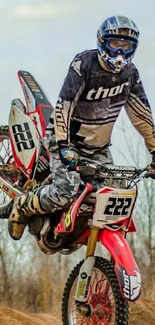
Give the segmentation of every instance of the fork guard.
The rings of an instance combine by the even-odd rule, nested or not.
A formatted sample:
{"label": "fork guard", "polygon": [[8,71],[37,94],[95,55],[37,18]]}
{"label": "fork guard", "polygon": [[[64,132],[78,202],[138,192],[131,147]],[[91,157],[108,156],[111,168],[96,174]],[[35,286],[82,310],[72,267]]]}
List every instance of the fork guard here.
{"label": "fork guard", "polygon": [[138,299],[140,295],[141,291],[141,276],[140,271],[133,256],[132,252],[126,240],[122,234],[118,231],[112,231],[105,229],[100,232],[99,236],[99,240],[102,244],[110,253],[114,261],[115,266],[114,267],[116,275],[120,289],[122,297],[129,301],[134,301]]}

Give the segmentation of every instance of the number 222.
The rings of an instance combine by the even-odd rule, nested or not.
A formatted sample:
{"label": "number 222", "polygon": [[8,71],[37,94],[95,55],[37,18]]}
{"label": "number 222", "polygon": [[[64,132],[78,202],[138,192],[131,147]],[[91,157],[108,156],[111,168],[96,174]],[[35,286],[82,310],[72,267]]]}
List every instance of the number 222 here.
{"label": "number 222", "polygon": [[106,207],[104,211],[104,214],[109,215],[121,215],[126,216],[128,213],[131,203],[132,199],[130,198],[114,198],[110,197],[108,201],[108,205]]}

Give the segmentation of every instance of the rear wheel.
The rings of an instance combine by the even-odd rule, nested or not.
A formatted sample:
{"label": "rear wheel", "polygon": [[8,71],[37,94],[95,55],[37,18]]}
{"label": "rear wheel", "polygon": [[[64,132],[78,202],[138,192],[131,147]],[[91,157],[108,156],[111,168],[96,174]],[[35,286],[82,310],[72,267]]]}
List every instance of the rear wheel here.
{"label": "rear wheel", "polygon": [[118,283],[112,263],[100,257],[96,257],[95,265],[94,266],[89,288],[89,292],[87,306],[89,306],[90,313],[85,316],[77,310],[74,298],[75,295],[78,276],[83,261],[78,264],[71,273],[66,283],[63,296],[62,305],[62,319],[63,325],[89,325],[87,324],[96,325],[128,325],[128,302],[122,298],[120,291]]}
{"label": "rear wheel", "polygon": [[[3,172],[3,166],[15,166],[15,164],[12,153],[11,145],[9,137],[9,129],[7,125],[5,126],[0,126],[0,166],[1,172],[4,176],[5,174],[5,172]],[[0,218],[7,218],[10,212],[12,205],[12,201],[10,197],[4,192],[0,189]],[[17,179],[15,175],[10,175],[9,179],[13,181],[11,182],[15,182]]]}

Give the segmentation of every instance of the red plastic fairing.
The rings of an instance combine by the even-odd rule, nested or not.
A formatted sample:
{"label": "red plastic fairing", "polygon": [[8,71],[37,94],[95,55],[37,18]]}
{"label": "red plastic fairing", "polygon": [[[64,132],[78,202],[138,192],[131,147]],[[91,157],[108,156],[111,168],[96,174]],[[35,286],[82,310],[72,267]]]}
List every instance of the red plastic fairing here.
{"label": "red plastic fairing", "polygon": [[53,107],[50,105],[40,104],[42,105],[38,105],[36,110],[37,110],[38,113],[40,117],[40,122],[42,127],[43,137],[44,137],[46,129],[46,127],[49,122],[50,117],[53,111]]}
{"label": "red plastic fairing", "polygon": [[128,232],[136,232],[136,227],[134,222],[132,218],[130,224],[128,228]]}
{"label": "red plastic fairing", "polygon": [[131,250],[126,240],[123,236],[119,231],[112,231],[104,229],[104,230],[100,232],[99,236],[99,240],[107,249],[109,251],[115,262],[115,271],[119,284],[122,296],[126,299],[130,301],[134,301],[137,300],[140,295],[141,289],[141,277],[139,269],[134,258]]}
{"label": "red plastic fairing", "polygon": [[[84,190],[75,202],[70,207],[68,212],[63,213],[59,224],[58,225],[55,229],[54,232],[57,233],[68,233],[73,232],[74,228],[75,221],[77,214],[78,209],[84,198],[88,192],[92,191],[93,187],[91,184],[87,183]],[[67,223],[67,227],[66,225]]]}
{"label": "red plastic fairing", "polygon": [[89,229],[85,231],[81,234],[81,236],[72,244],[78,244],[87,245],[88,240],[90,233],[90,229]]}
{"label": "red plastic fairing", "polygon": [[109,188],[110,187],[107,187],[103,188],[103,190],[100,190],[100,193],[108,193],[113,192],[113,189]]}

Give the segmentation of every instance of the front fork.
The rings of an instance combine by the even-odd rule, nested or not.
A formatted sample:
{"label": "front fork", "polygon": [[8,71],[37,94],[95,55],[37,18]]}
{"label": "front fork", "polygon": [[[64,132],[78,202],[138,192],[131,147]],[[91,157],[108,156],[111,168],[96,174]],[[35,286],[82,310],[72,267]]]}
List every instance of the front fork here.
{"label": "front fork", "polygon": [[92,273],[95,262],[95,257],[94,255],[98,238],[99,230],[98,228],[92,226],[90,230],[90,235],[88,241],[87,247],[86,256],[85,260],[80,269],[76,290],[75,298],[76,304],[85,303],[87,302],[88,298],[89,289],[89,285],[91,280]]}

